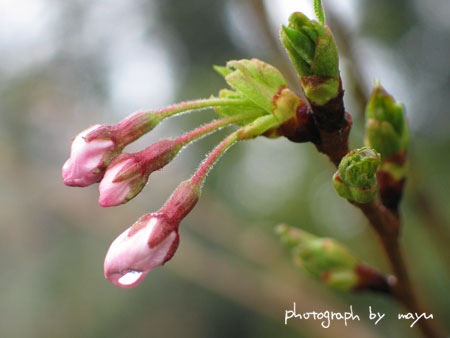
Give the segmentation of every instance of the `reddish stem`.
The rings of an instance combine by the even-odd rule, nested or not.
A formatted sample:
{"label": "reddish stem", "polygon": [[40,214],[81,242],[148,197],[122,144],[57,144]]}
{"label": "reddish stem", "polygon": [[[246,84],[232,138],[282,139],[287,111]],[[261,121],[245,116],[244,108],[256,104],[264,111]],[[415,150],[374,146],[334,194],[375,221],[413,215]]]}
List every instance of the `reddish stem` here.
{"label": "reddish stem", "polygon": [[210,133],[218,130],[224,127],[251,117],[255,114],[241,114],[239,115],[233,115],[233,116],[217,120],[202,126],[183,135],[179,137],[175,140],[176,144],[184,146],[184,145],[193,141]]}
{"label": "reddish stem", "polygon": [[238,135],[235,131],[227,137],[210,153],[206,159],[201,165],[199,169],[195,172],[191,179],[194,183],[201,183],[204,179],[211,168],[214,164],[226,150],[238,140]]}

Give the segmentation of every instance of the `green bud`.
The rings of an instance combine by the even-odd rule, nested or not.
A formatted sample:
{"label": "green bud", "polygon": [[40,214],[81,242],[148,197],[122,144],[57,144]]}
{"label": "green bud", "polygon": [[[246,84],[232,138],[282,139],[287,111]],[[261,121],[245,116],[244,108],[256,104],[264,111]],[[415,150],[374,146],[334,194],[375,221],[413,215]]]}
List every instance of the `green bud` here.
{"label": "green bud", "polygon": [[[215,70],[219,72],[224,77],[226,81],[232,88],[236,90],[236,95],[247,98],[256,105],[259,109],[263,109],[266,113],[272,113],[274,106],[272,102],[273,98],[281,87],[286,86],[286,82],[281,73],[274,67],[260,60],[256,59],[246,60],[247,59],[239,60],[229,61],[225,67],[220,67],[216,66]],[[222,92],[221,95],[233,95],[229,92]]]}
{"label": "green bud", "polygon": [[343,198],[360,203],[366,203],[370,201],[375,197],[377,189],[377,184],[376,173],[380,163],[380,155],[370,148],[364,147],[362,148],[353,150],[343,157],[339,165],[338,170],[333,177],[333,183],[338,194]]}
{"label": "green bud", "polygon": [[363,263],[342,244],[333,239],[327,238],[321,238],[302,230],[282,224],[277,226],[276,231],[280,236],[283,243],[289,248],[293,255],[295,263],[301,267],[308,273],[314,277],[320,279],[332,288],[344,291],[358,291],[367,290],[386,293],[391,292],[394,280],[382,274],[375,269]]}
{"label": "green bud", "polygon": [[392,96],[388,94],[380,84],[376,83],[366,108],[366,136],[365,143],[381,154],[383,160],[391,155],[401,151],[406,150],[409,142],[409,130],[406,119],[403,106],[399,103],[395,102]]}
{"label": "green bud", "polygon": [[339,64],[337,48],[333,37],[328,27],[309,19],[301,13],[296,12],[290,16],[288,26],[282,26],[280,34],[282,43],[287,51],[291,61],[296,69],[301,81],[303,89],[307,98],[311,101],[319,105],[323,105],[338,95],[339,87]]}
{"label": "green bud", "polygon": [[306,241],[314,240],[318,237],[305,231],[295,228],[289,226],[285,224],[279,224],[276,228],[276,232],[279,236],[284,245],[290,248],[294,248]]}
{"label": "green bud", "polygon": [[356,269],[359,261],[348,249],[334,239],[318,237],[299,229],[290,227],[286,225],[281,225],[277,227],[277,232],[281,237],[283,242],[287,244],[291,249],[294,256],[294,261],[314,277],[321,279],[328,285],[333,288],[343,290],[350,290],[356,288],[359,281],[359,277]]}

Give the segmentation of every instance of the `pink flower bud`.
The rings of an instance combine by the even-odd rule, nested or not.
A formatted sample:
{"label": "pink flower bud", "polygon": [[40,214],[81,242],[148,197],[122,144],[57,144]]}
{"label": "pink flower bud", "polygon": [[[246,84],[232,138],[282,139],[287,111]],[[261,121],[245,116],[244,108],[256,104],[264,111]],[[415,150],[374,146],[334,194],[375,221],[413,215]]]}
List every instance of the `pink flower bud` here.
{"label": "pink flower bud", "polygon": [[172,222],[160,213],[145,214],[134,224],[120,235],[111,245],[105,257],[104,268],[105,278],[121,288],[131,288],[139,284],[152,269],[162,265],[167,261],[171,259],[177,249],[179,241],[178,230],[179,222]]}
{"label": "pink flower bud", "polygon": [[181,183],[170,198],[158,212],[144,215],[132,226],[120,235],[111,245],[106,255],[104,266],[105,277],[115,285],[124,288],[130,288],[139,284],[152,269],[163,264],[172,258],[178,246],[179,241],[178,228],[181,221],[192,209],[199,199],[201,182],[190,180]]}
{"label": "pink flower bud", "polygon": [[170,162],[177,154],[182,146],[172,139],[164,139],[148,147],[144,150],[140,152],[132,154],[122,154],[117,156],[109,165],[99,186],[99,204],[104,207],[116,206],[127,202],[136,196],[145,186],[151,173],[162,168]]}
{"label": "pink flower bud", "polygon": [[145,172],[145,168],[141,168],[141,164],[136,157],[130,154],[120,154],[109,165],[99,185],[99,204],[104,207],[116,206],[127,202],[141,191],[147,182],[148,176]]}
{"label": "pink flower bud", "polygon": [[73,140],[71,148],[71,156],[65,163],[62,169],[62,176],[64,184],[71,186],[77,186],[84,187],[100,181],[103,176],[104,170],[111,157],[112,157],[116,148],[115,142],[107,134],[100,137],[92,137],[89,134],[95,133],[100,130],[105,132],[105,126],[99,125],[94,125],[78,134]]}

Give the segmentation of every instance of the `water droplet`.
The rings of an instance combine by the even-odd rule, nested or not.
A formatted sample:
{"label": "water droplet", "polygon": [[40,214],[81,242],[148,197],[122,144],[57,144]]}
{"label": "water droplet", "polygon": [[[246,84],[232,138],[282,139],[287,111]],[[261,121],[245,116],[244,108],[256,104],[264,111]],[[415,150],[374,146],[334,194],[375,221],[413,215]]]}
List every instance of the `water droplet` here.
{"label": "water droplet", "polygon": [[140,278],[143,273],[144,272],[137,271],[131,270],[133,271],[129,271],[123,275],[123,276],[118,279],[118,283],[119,283],[122,285],[127,286],[133,284]]}

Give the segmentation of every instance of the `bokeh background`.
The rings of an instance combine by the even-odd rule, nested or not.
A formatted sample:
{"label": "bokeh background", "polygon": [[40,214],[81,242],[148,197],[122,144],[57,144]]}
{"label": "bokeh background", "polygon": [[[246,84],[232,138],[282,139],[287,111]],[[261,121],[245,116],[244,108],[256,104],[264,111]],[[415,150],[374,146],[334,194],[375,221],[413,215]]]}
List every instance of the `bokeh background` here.
{"label": "bokeh background", "polygon": [[[97,187],[69,188],[61,183],[61,167],[69,154],[71,137],[94,123],[115,123],[135,110],[159,108],[171,103],[214,95],[226,84],[210,67],[232,59],[257,57],[280,68],[297,91],[299,86],[278,40],[279,27],[294,10],[313,16],[310,0],[197,0],[187,1],[165,0],[106,1],[98,0],[0,0],[0,337],[197,337],[418,337],[417,331],[395,317],[402,308],[382,295],[334,293],[296,269],[273,233],[273,226],[283,221],[321,235],[338,238],[366,261],[387,272],[388,266],[373,232],[359,212],[335,194],[331,182],[333,167],[311,144],[294,144],[285,139],[257,139],[237,145],[226,154],[208,177],[200,203],[181,225],[181,244],[172,261],[152,272],[140,286],[131,290],[118,289],[103,278],[103,259],[110,242],[141,215],[158,209],[181,180],[188,178],[208,151],[231,129],[227,129],[193,144],[161,172],[153,174],[146,189],[128,205],[103,210],[97,203]],[[446,0],[344,0],[326,1],[327,19],[338,41],[347,108],[354,120],[351,143],[354,147],[362,145],[363,107],[373,81],[378,78],[390,93],[405,104],[412,131],[411,169],[402,210],[404,225],[402,241],[413,280],[423,302],[448,333],[450,313],[449,236],[450,109],[448,103],[450,84],[450,5]],[[184,115],[165,122],[126,150],[137,151],[162,137],[176,136],[215,117],[212,110]],[[347,311],[350,305],[363,319],[346,327],[337,322],[325,331],[318,322],[293,320],[284,326],[284,313],[295,301],[298,311]],[[367,320],[368,306],[387,315],[377,327]]]}

